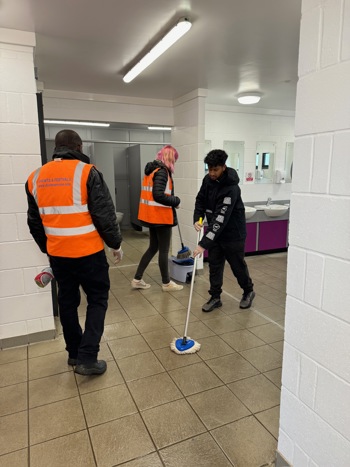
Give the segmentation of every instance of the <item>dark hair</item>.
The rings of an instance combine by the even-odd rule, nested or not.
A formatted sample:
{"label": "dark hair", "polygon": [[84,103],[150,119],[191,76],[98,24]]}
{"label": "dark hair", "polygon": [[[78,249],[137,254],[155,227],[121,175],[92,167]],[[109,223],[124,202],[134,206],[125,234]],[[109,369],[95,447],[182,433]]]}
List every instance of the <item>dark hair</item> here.
{"label": "dark hair", "polygon": [[77,150],[78,146],[82,146],[82,141],[79,135],[79,134],[72,130],[62,130],[56,134],[55,141],[55,148],[57,149],[61,147],[66,147],[73,150]]}
{"label": "dark hair", "polygon": [[205,158],[204,161],[208,166],[209,167],[224,166],[228,157],[228,156],[225,151],[218,149],[214,149],[209,152]]}

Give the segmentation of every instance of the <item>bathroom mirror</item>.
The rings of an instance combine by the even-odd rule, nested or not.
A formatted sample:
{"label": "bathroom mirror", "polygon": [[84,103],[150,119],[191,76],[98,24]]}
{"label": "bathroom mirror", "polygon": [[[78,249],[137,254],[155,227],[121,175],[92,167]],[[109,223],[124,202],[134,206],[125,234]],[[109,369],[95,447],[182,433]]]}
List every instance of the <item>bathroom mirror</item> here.
{"label": "bathroom mirror", "polygon": [[226,165],[235,169],[241,177],[243,177],[244,159],[244,141],[223,141],[223,149],[228,155],[228,159]]}
{"label": "bathroom mirror", "polygon": [[276,143],[274,142],[269,142],[263,141],[261,142],[257,142],[256,151],[256,164],[255,183],[261,184],[264,183],[273,183]]}
{"label": "bathroom mirror", "polygon": [[286,183],[287,183],[292,181],[292,169],[294,150],[294,142],[287,142],[286,144],[285,159],[285,171],[286,175],[285,178]]}

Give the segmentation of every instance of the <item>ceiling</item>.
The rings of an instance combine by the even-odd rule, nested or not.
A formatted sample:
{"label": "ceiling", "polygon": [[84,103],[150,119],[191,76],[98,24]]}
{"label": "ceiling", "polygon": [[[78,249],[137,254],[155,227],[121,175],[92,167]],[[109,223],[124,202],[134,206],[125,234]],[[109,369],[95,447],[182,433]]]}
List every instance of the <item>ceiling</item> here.
{"label": "ceiling", "polygon": [[[264,97],[254,107],[295,111],[301,0],[0,0],[0,27],[36,32],[35,62],[39,81],[43,82],[45,89],[73,91],[143,98],[175,99],[198,88],[208,89],[207,103],[223,105],[238,105],[235,96],[238,92],[261,91]],[[122,77],[136,56],[182,16],[187,16],[193,24],[189,32],[176,44],[129,84],[123,82]]]}

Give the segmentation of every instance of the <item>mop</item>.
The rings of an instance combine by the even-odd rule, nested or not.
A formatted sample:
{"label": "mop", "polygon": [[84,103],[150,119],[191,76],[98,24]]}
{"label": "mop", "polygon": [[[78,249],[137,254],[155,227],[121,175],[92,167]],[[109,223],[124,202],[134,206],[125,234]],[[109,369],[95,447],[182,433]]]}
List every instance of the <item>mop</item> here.
{"label": "mop", "polygon": [[[191,305],[195,278],[195,274],[198,256],[198,254],[194,259],[193,273],[192,274],[190,290],[189,300],[184,331],[184,334],[182,338],[174,338],[170,345],[171,350],[178,354],[188,354],[195,353],[200,350],[201,345],[197,342],[187,336],[188,325],[189,321]],[[198,235],[197,245],[199,243],[201,234],[199,230]],[[198,221],[202,224],[202,218]]]}
{"label": "mop", "polygon": [[[182,249],[178,251],[177,255],[177,259],[180,260],[189,258],[191,255],[191,250],[186,246],[184,246],[181,233],[179,223],[178,225],[178,229],[181,243]],[[180,264],[179,262],[178,264]],[[192,262],[191,264],[193,264]]]}

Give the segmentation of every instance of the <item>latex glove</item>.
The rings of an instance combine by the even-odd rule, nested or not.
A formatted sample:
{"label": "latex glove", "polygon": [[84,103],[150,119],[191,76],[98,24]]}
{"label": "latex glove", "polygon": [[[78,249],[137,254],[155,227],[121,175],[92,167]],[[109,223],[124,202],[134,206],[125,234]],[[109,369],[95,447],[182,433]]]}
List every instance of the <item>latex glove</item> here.
{"label": "latex glove", "polygon": [[121,247],[120,248],[116,250],[112,249],[112,253],[114,257],[114,264],[117,264],[122,260],[123,256],[123,251]]}
{"label": "latex glove", "polygon": [[201,221],[197,221],[196,223],[195,221],[194,227],[197,232],[198,232],[202,229],[203,225]]}
{"label": "latex glove", "polygon": [[197,245],[193,252],[193,256],[194,258],[198,255],[200,257],[201,257],[205,250],[204,248],[199,245]]}

